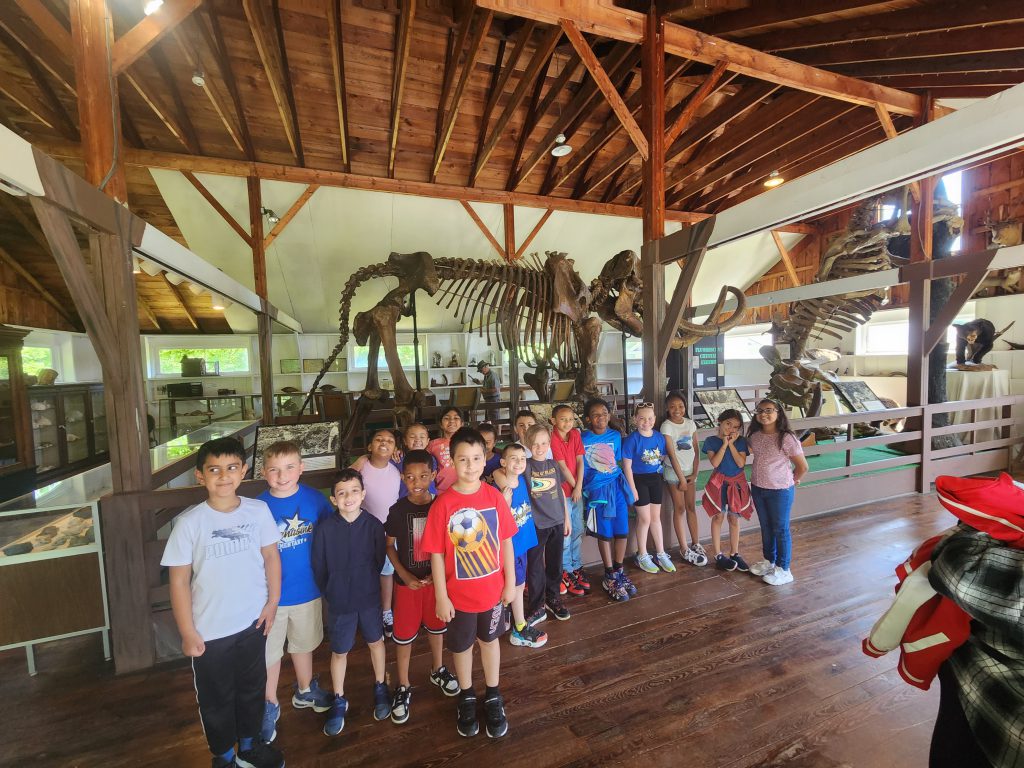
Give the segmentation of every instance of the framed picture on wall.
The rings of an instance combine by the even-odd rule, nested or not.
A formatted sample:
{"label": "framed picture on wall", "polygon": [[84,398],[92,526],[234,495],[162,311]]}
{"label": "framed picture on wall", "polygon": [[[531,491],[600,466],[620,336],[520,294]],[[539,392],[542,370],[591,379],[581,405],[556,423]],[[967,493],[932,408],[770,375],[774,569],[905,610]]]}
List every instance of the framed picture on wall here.
{"label": "framed picture on wall", "polygon": [[323,358],[306,358],[302,360],[302,372],[309,374],[317,374],[322,370],[325,362]]}
{"label": "framed picture on wall", "polygon": [[725,389],[705,390],[695,389],[694,394],[703,408],[706,416],[712,425],[717,424],[717,420],[720,414],[729,409],[735,409],[740,413],[744,423],[749,422],[752,417],[746,405],[736,389]]}
{"label": "framed picture on wall", "polygon": [[282,359],[279,361],[280,371],[281,374],[300,374],[300,359]]}
{"label": "framed picture on wall", "polygon": [[333,362],[328,366],[328,372],[346,372],[346,359],[340,356],[335,358]]}
{"label": "framed picture on wall", "polygon": [[837,381],[831,383],[837,393],[847,406],[854,412],[866,412],[880,410],[884,410],[886,406],[866,383],[862,381]]}

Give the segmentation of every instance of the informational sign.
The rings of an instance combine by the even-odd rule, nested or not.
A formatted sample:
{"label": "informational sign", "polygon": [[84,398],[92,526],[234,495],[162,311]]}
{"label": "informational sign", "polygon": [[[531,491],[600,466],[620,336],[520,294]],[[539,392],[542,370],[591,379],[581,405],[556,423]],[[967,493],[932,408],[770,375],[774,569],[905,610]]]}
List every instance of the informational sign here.
{"label": "informational sign", "polygon": [[693,383],[695,389],[720,389],[724,384],[724,335],[719,335],[703,338],[693,345]]}

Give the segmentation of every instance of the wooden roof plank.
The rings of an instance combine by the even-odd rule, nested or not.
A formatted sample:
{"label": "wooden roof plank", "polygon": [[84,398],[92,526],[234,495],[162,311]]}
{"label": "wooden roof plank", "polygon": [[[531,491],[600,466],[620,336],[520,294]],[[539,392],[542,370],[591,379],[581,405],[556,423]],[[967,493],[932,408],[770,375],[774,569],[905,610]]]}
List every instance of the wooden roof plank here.
{"label": "wooden roof plank", "polygon": [[136,292],[136,299],[138,307],[154,326],[158,332],[163,332],[163,328],[159,320],[146,300],[137,290]]}
{"label": "wooden roof plank", "polygon": [[[395,157],[399,132],[401,127],[401,108],[412,37],[411,31],[416,13],[416,0],[401,0],[401,12],[397,20],[396,27],[391,104],[390,135],[387,169],[388,176],[394,179],[395,167]],[[490,22],[490,17],[487,18],[487,27]]]}
{"label": "wooden roof plank", "polygon": [[208,24],[198,23],[199,28],[208,47],[214,55],[219,70],[232,102],[238,123],[245,150],[246,157],[251,160],[255,159],[254,147],[238,89],[237,82],[229,60],[222,30],[217,15],[207,9],[206,18]]}
{"label": "wooden roof plank", "polygon": [[684,107],[671,123],[665,134],[664,142],[666,147],[670,146],[692,122],[700,108],[708,97],[713,93],[717,85],[727,71],[728,67],[726,62],[717,62],[712,71],[696,90],[691,93]]}
{"label": "wooden roof plank", "polygon": [[202,147],[200,143],[198,134],[192,122],[166,56],[160,48],[153,48],[150,53],[150,57],[159,75],[165,90],[169,93],[174,104],[176,117],[181,129],[185,132],[186,146],[190,147],[195,154],[202,154]]}
{"label": "wooden roof plank", "polygon": [[809,21],[816,16],[851,10],[861,10],[867,13],[888,11],[892,4],[883,0],[797,0],[759,0],[749,7],[716,14],[694,21],[693,26],[706,34],[717,35],[729,35],[785,25],[790,25],[794,22]]}
{"label": "wooden roof plank", "polygon": [[279,53],[281,64],[281,73],[285,94],[295,138],[297,159],[300,166],[305,165],[305,156],[292,82],[284,33],[284,26],[281,19],[280,10],[280,0],[272,0],[272,10],[274,18],[277,41],[277,49]]}
{"label": "wooden roof plank", "polygon": [[271,36],[270,23],[267,18],[263,0],[242,0],[242,6],[266,77],[292,154],[298,158],[298,145],[295,127],[292,122],[292,118],[288,102],[281,59],[276,40]]}
{"label": "wooden roof plank", "polygon": [[[80,323],[67,312],[65,303],[61,302],[47,289],[23,266],[0,245],[0,260],[7,264],[39,294],[41,298],[54,307],[58,314],[73,327],[79,327]],[[47,245],[47,252],[50,250]]]}
{"label": "wooden roof plank", "polygon": [[247,245],[252,246],[252,239],[249,233],[245,231],[239,223],[223,206],[191,171],[186,170],[181,173],[198,191],[224,220],[242,239]]}
{"label": "wooden roof plank", "polygon": [[[510,165],[505,188],[511,191],[515,188],[517,172],[528,137],[532,132],[543,113],[538,102],[546,79],[546,75],[539,76],[531,93],[523,124],[518,135],[514,152]],[[558,80],[551,88],[552,92],[561,88],[559,84],[563,77],[567,79],[571,74],[573,67],[565,66]],[[549,58],[548,64],[541,72],[547,72],[550,67],[551,58]]]}
{"label": "wooden roof plank", "polygon": [[[50,114],[56,121],[56,125],[51,126],[67,138],[73,141],[78,141],[79,137],[77,128],[51,87],[42,70],[29,50],[24,47],[22,43],[8,33],[6,29],[0,26],[0,43],[9,49],[13,55],[17,57],[31,77],[42,98],[42,104],[48,109]],[[10,74],[5,77],[10,80]]]}
{"label": "wooden roof plank", "polygon": [[156,13],[146,16],[114,43],[111,52],[111,67],[115,75],[121,74],[167,34],[173,30],[193,12],[204,0],[166,0]]}
{"label": "wooden roof plank", "polygon": [[[71,48],[60,49],[37,29],[26,23],[16,14],[13,5],[6,3],[0,3],[0,25],[53,76],[63,88],[71,93],[75,93],[75,80],[74,69],[66,59]],[[70,35],[67,39],[70,45]]]}
{"label": "wooden roof plank", "polygon": [[132,88],[142,99],[171,134],[190,152],[194,154],[200,154],[200,150],[193,132],[184,126],[158,93],[159,89],[154,88],[144,82],[136,71],[132,70],[124,73],[122,76]]}
{"label": "wooden roof plank", "polygon": [[56,18],[41,0],[13,0],[21,10],[35,25],[46,38],[60,51],[70,52],[72,48],[71,34],[64,26],[63,22]]}
{"label": "wooden roof plank", "polygon": [[339,141],[342,161],[346,168],[350,168],[347,92],[346,88],[344,47],[342,31],[342,0],[328,0],[328,11],[327,15],[333,80],[332,82],[337,109],[339,124]]}

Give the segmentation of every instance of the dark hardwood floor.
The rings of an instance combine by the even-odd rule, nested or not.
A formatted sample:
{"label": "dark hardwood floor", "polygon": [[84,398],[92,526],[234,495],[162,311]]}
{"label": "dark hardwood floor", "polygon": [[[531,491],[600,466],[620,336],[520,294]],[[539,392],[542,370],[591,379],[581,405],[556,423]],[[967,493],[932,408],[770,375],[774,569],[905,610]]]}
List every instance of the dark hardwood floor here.
{"label": "dark hardwood floor", "polygon": [[[929,739],[938,701],[937,686],[926,693],[904,684],[894,670],[895,654],[875,661],[862,654],[859,642],[891,600],[895,580],[893,569],[917,543],[954,522],[932,496],[901,498],[795,524],[794,584],[775,589],[748,575],[682,566],[676,575],[633,574],[641,596],[622,605],[611,604],[598,588],[589,597],[569,599],[573,616],[568,622],[545,621],[550,643],[540,651],[502,645],[502,689],[511,726],[507,739],[460,738],[454,729],[455,704],[426,682],[430,662],[421,645],[413,660],[414,693],[411,720],[403,726],[371,720],[369,660],[364,649],[352,655],[346,687],[351,708],[344,732],[334,739],[322,735],[323,716],[284,706],[277,739],[289,766],[421,766],[425,765],[576,766],[788,766],[794,768],[907,768],[926,765]],[[0,766],[203,766],[210,761],[197,716],[190,668],[183,662],[119,679],[103,661],[97,636],[44,645],[37,650],[38,677],[28,677],[21,650],[1,653]],[[760,556],[757,533],[743,537],[743,551],[752,562]],[[316,669],[328,681],[326,645],[317,654]],[[281,696],[290,696],[291,670],[286,665]]]}

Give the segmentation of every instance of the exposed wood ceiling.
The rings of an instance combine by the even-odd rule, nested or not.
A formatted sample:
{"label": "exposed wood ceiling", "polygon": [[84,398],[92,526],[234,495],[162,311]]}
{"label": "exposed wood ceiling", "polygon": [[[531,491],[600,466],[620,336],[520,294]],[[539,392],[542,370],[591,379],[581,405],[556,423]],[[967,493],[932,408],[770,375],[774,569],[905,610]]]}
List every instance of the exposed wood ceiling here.
{"label": "exposed wood ceiling", "polygon": [[[590,23],[552,23],[551,9],[571,13],[549,0],[343,0],[171,0],[141,27],[143,0],[108,0],[116,42],[110,55],[119,86],[130,205],[145,218],[179,239],[178,227],[145,166],[241,175],[256,169],[265,178],[413,192],[496,202],[510,192],[515,203],[629,213],[640,201],[641,155],[634,127],[640,106],[639,46],[629,30],[630,3],[581,5]],[[886,139],[873,99],[888,100],[895,130],[911,128],[916,96],[930,90],[935,97],[984,97],[1024,80],[1024,2],[1002,0],[660,0],[659,7],[673,26],[666,36],[669,50],[688,52],[666,61],[666,184],[670,216],[715,213],[763,191],[762,181],[775,169],[789,180]],[[0,3],[0,122],[61,156],[74,156],[80,139],[67,0],[11,0]],[[190,295],[183,306],[162,279],[140,276],[140,322],[146,331],[225,330],[223,318]],[[57,297],[67,296],[59,275],[26,229],[0,207],[2,246]],[[554,159],[548,151],[560,132],[575,149],[567,158]]]}

